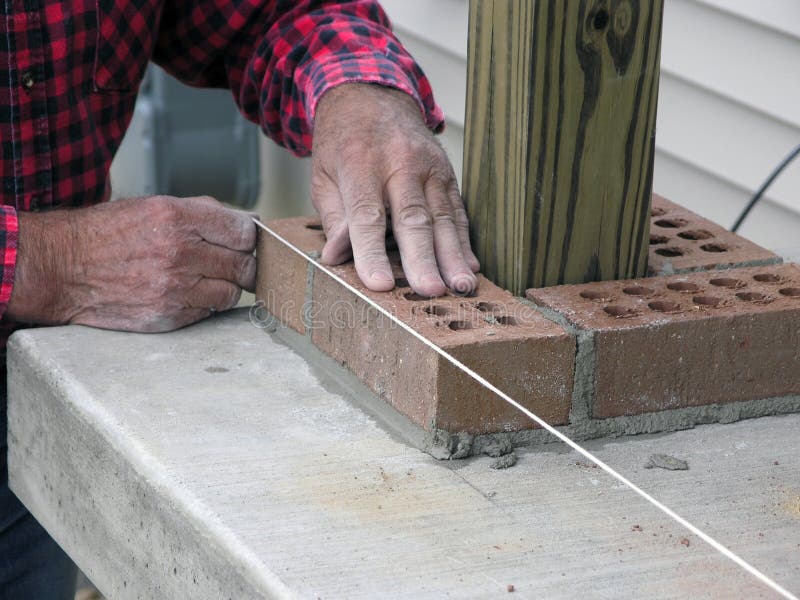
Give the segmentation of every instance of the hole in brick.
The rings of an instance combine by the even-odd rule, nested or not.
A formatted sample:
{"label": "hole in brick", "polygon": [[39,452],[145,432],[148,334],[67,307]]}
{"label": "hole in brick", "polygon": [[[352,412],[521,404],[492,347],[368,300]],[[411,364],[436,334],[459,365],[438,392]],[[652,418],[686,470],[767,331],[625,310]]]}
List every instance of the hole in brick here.
{"label": "hole in brick", "polygon": [[792,287],[788,288],[779,289],[779,293],[785,296],[789,297],[793,297],[795,298],[800,297],[800,288]]}
{"label": "hole in brick", "polygon": [[687,220],[680,218],[668,218],[664,219],[661,219],[655,222],[655,226],[656,225],[663,228],[680,228],[685,226],[689,223]]}
{"label": "hole in brick", "polygon": [[609,305],[604,308],[604,311],[609,315],[616,318],[624,318],[631,317],[637,314],[637,312],[635,309],[628,307],[616,305]]}
{"label": "hole in brick", "polygon": [[590,290],[586,290],[582,292],[581,291],[580,296],[585,299],[595,301],[606,301],[610,299],[610,295],[602,291]]}
{"label": "hole in brick", "polygon": [[495,319],[499,325],[508,326],[514,326],[518,325],[518,321],[515,317],[511,316],[502,316]]}
{"label": "hole in brick", "polygon": [[468,330],[473,329],[474,325],[469,321],[453,321],[448,324],[449,329],[456,331],[464,331]]}
{"label": "hole in brick", "polygon": [[740,292],[736,294],[736,297],[743,301],[747,302],[762,303],[767,303],[773,301],[770,297],[764,294],[756,292]]}
{"label": "hole in brick", "polygon": [[395,286],[398,288],[403,288],[410,287],[410,285],[407,279],[405,278],[400,277],[395,279]]}
{"label": "hole in brick", "polygon": [[627,295],[636,296],[649,296],[655,293],[653,289],[642,286],[636,285],[634,286],[630,286],[623,289],[623,293]]}
{"label": "hole in brick", "polygon": [[650,237],[650,245],[657,245],[666,243],[671,239],[667,236],[651,234]]}
{"label": "hole in brick", "polygon": [[678,233],[678,236],[684,239],[691,240],[704,240],[713,237],[713,234],[707,231],[703,230],[691,230]]}
{"label": "hole in brick", "polygon": [[650,302],[648,305],[649,308],[657,312],[676,312],[681,310],[681,307],[678,303],[664,300]]}
{"label": "hole in brick", "polygon": [[782,283],[784,280],[784,278],[777,274],[767,273],[757,274],[753,277],[755,281],[763,283]]}
{"label": "hole in brick", "polygon": [[306,229],[317,231],[323,231],[323,228],[321,224],[317,224],[314,223],[306,225]]}
{"label": "hole in brick", "polygon": [[694,293],[700,291],[700,286],[696,284],[688,282],[676,282],[676,283],[667,284],[667,288],[673,291],[684,293]]}
{"label": "hole in brick", "polygon": [[497,310],[501,310],[500,306],[494,303],[488,302],[480,302],[474,307],[479,311],[485,313],[489,313],[493,312]]}
{"label": "hole in brick", "polygon": [[738,279],[730,278],[716,278],[710,280],[710,284],[717,287],[722,287],[732,289],[736,289],[741,288],[745,286],[744,282]]}
{"label": "hole in brick", "polygon": [[417,301],[426,301],[430,300],[430,297],[424,296],[412,291],[403,294],[403,297],[407,300],[416,302]]}
{"label": "hole in brick", "polygon": [[716,307],[720,305],[723,301],[722,299],[717,297],[711,296],[695,296],[693,299],[694,304],[698,306],[711,307]]}
{"label": "hole in brick", "polygon": [[447,315],[450,313],[450,309],[443,305],[431,305],[424,308],[424,312],[430,315],[442,317]]}
{"label": "hole in brick", "polygon": [[655,217],[662,216],[666,214],[666,210],[662,208],[658,207],[652,207],[650,212],[651,216],[651,217]]}
{"label": "hole in brick", "polygon": [[685,255],[685,250],[681,248],[677,247],[664,247],[664,248],[655,249],[655,253],[661,256],[668,257],[677,257]]}
{"label": "hole in brick", "polygon": [[705,244],[701,246],[701,249],[707,252],[714,253],[720,253],[728,251],[730,249],[727,245],[717,242],[713,242],[711,243]]}

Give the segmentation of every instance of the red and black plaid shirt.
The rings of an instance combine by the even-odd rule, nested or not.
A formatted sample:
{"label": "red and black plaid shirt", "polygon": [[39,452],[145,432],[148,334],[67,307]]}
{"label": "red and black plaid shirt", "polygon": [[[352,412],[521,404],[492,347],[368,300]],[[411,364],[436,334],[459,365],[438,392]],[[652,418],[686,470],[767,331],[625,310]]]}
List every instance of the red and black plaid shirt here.
{"label": "red and black plaid shirt", "polygon": [[[190,85],[229,88],[243,114],[261,125],[266,134],[298,155],[309,154],[315,103],[327,89],[345,82],[372,82],[395,87],[409,93],[418,101],[432,130],[441,128],[444,116],[434,103],[428,80],[392,34],[388,20],[376,1],[364,0],[3,0],[0,17],[0,63],[5,74],[0,79],[0,158],[2,194],[0,209],[0,316],[6,309],[13,287],[18,237],[17,212],[89,205],[106,199],[108,168],[131,118],[138,88],[150,59]],[[14,326],[4,320],[1,328],[7,332]],[[0,350],[7,338],[0,332]]]}

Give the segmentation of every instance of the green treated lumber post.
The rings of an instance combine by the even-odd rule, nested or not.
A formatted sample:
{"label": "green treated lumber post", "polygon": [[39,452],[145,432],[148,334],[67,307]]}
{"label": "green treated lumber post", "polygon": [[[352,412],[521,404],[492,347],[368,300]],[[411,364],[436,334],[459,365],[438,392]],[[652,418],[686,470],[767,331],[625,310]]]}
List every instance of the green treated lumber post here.
{"label": "green treated lumber post", "polygon": [[473,243],[485,276],[517,295],[527,288],[644,276],[646,270],[658,86],[663,0],[470,0],[469,56],[463,191],[470,220]]}

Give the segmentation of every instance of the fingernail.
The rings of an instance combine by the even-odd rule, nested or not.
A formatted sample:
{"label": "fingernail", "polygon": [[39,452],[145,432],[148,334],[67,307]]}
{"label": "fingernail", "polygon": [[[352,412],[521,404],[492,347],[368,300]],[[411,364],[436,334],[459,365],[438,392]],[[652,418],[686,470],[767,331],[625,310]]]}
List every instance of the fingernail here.
{"label": "fingernail", "polygon": [[371,273],[370,278],[377,283],[385,284],[390,283],[394,286],[394,277],[388,272],[383,270],[379,270]]}
{"label": "fingernail", "polygon": [[452,278],[452,290],[459,294],[468,294],[474,291],[477,281],[474,275],[466,273],[459,273]]}

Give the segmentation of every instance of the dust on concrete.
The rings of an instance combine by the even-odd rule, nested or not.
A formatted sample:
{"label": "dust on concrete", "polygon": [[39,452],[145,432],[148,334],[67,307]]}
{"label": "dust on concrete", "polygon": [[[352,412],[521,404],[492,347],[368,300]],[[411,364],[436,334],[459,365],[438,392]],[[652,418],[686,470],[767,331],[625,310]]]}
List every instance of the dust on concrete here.
{"label": "dust on concrete", "polygon": [[689,465],[687,461],[665,454],[651,454],[644,466],[644,468],[650,469],[657,468],[674,471],[681,470],[689,470]]}
{"label": "dust on concrete", "polygon": [[450,434],[442,430],[435,430],[427,442],[423,449],[434,458],[438,460],[449,460],[465,458],[473,454],[473,448],[475,436],[466,432],[460,432],[456,434]]}
{"label": "dust on concrete", "polygon": [[787,502],[786,501],[785,506],[790,515],[800,519],[800,494],[799,494]]}
{"label": "dust on concrete", "polygon": [[497,458],[490,464],[490,468],[497,470],[506,469],[514,466],[517,462],[517,457],[516,453],[512,451],[511,453],[503,455]]}
{"label": "dust on concrete", "polygon": [[498,458],[513,452],[513,446],[510,440],[506,437],[501,437],[499,436],[488,439],[481,444],[480,450],[482,454],[494,458]]}

